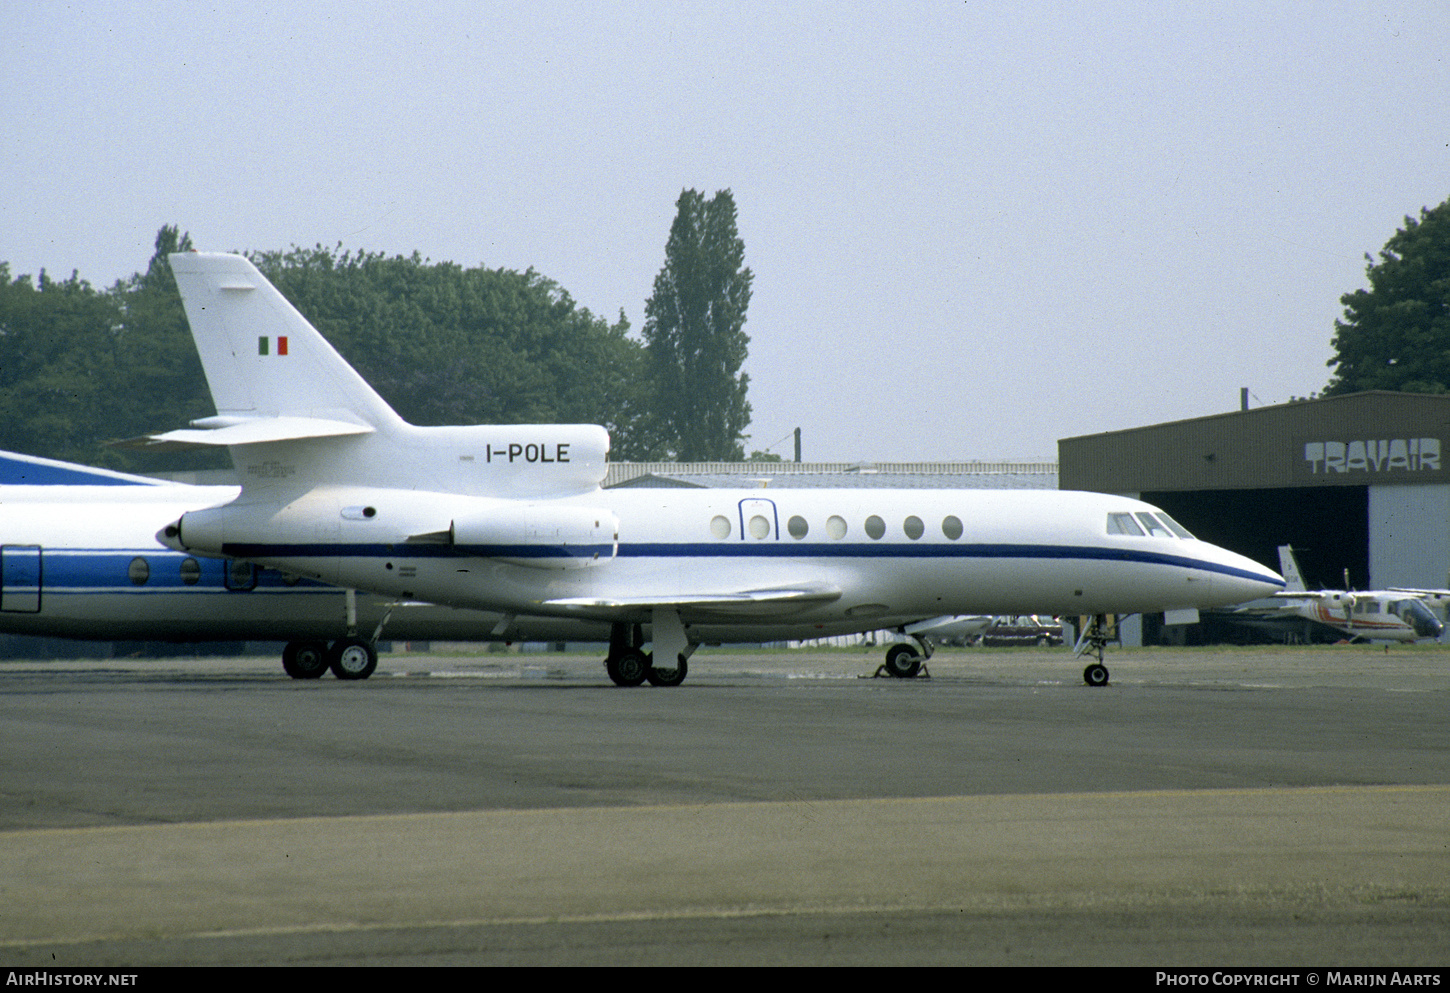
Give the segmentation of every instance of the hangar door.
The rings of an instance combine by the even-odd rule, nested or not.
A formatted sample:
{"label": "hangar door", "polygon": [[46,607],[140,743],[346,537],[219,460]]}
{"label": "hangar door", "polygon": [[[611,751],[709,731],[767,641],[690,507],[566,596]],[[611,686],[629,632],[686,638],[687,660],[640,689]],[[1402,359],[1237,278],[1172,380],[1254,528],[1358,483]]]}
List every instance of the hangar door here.
{"label": "hangar door", "polygon": [[1243,554],[1275,570],[1279,569],[1278,545],[1291,544],[1309,588],[1343,588],[1346,568],[1352,588],[1365,589],[1370,585],[1368,487],[1353,486],[1233,490],[1144,492],[1140,498],[1165,510],[1202,539]]}

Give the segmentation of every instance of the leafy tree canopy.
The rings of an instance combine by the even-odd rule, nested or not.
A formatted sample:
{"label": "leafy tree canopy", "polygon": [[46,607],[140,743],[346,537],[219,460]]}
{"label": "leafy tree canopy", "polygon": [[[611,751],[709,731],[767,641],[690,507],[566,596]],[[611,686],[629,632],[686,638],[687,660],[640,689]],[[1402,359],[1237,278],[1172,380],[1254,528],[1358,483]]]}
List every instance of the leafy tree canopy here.
{"label": "leafy tree canopy", "polygon": [[746,397],[749,378],[739,371],[747,355],[748,337],[743,330],[754,276],[744,264],[744,245],[737,232],[736,209],[730,190],[720,191],[708,201],[697,190],[684,190],[677,202],[677,212],[666,246],[666,259],[645,309],[644,337],[653,392],[651,405],[653,458],[670,457],[682,461],[742,460],[744,435],[752,411]]}
{"label": "leafy tree canopy", "polygon": [[1327,365],[1337,367],[1323,395],[1334,395],[1367,390],[1387,390],[1428,393],[1450,393],[1450,199],[1432,209],[1422,209],[1419,219],[1405,217],[1405,226],[1394,234],[1380,252],[1378,262],[1366,254],[1369,287],[1340,297],[1345,310],[1332,341],[1336,354]]}

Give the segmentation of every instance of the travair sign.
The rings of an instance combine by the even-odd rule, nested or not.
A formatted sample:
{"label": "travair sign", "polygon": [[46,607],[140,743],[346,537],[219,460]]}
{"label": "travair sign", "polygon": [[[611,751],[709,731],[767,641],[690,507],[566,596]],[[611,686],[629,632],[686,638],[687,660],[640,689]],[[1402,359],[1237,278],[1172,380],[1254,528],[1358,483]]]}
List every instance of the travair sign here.
{"label": "travair sign", "polygon": [[1341,482],[1349,483],[1427,482],[1440,475],[1442,468],[1442,441],[1436,437],[1409,437],[1388,439],[1346,440],[1311,439],[1297,443],[1296,477],[1311,478],[1320,484]]}

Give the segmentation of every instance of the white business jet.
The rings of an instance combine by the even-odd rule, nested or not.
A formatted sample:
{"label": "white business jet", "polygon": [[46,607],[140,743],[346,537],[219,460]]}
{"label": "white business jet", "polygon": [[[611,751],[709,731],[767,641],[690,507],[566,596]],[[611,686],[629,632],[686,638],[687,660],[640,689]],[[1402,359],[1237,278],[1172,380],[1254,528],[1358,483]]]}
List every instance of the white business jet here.
{"label": "white business jet", "polygon": [[228,503],[238,496],[237,486],[198,486],[176,483],[0,451],[0,633],[85,639],[195,642],[257,639],[289,642],[282,656],[285,671],[297,679],[317,678],[330,669],[342,679],[365,678],[373,670],[366,660],[348,667],[341,664],[339,642],[358,633],[374,634],[386,618],[390,638],[403,640],[510,641],[603,641],[609,637],[609,624],[566,618],[514,617],[355,593],[239,561],[201,558],[173,551],[156,540],[156,531],[183,513]]}
{"label": "white business jet", "polygon": [[[343,588],[502,614],[586,620],[610,625],[606,672],[617,685],[678,685],[699,644],[805,639],[889,628],[908,633],[915,622],[957,614],[1116,614],[1234,604],[1283,588],[1280,576],[1252,560],[1193,538],[1155,508],[1130,498],[1082,492],[961,490],[806,490],[778,491],[602,489],[609,443],[605,429],[591,425],[412,426],[402,420],[246,258],[237,255],[185,253],[169,257],[218,413],[152,439],[160,444],[227,446],[243,486],[235,501],[178,515],[157,537],[177,552],[248,561]],[[916,675],[932,646],[923,638],[893,646],[886,665],[895,676]],[[342,640],[336,654],[342,669],[366,667],[372,647],[360,637]],[[1099,657],[1084,673],[1089,684],[1106,683],[1101,638],[1089,638]]]}

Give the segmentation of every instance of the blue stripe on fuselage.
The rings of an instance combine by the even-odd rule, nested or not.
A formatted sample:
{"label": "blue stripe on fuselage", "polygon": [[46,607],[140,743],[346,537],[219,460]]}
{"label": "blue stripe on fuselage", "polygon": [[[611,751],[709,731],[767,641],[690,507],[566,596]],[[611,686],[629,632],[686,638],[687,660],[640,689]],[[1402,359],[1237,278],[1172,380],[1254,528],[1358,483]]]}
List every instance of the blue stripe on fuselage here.
{"label": "blue stripe on fuselage", "polygon": [[[76,591],[106,591],[132,593],[213,592],[247,592],[226,586],[226,576],[231,564],[227,560],[195,558],[200,570],[195,582],[187,584],[181,572],[181,563],[192,556],[161,549],[83,549],[42,547],[42,590],[48,595]],[[313,587],[320,590],[331,590],[326,585],[307,579],[288,580],[274,570],[260,569],[254,589]],[[135,558],[147,560],[148,572],[146,581],[138,585],[130,579],[130,565]]]}
{"label": "blue stripe on fuselage", "polygon": [[[1193,569],[1283,586],[1276,577],[1193,557],[1140,549],[1090,546],[1021,544],[968,544],[958,545],[879,543],[786,544],[721,542],[717,543],[620,543],[617,555],[621,558],[700,558],[901,559],[1113,561]],[[227,543],[221,551],[226,555],[244,559],[333,558],[423,559],[468,557],[489,558],[582,558],[597,550],[607,558],[610,545],[562,549],[539,546],[456,546],[417,544],[275,544]]]}

